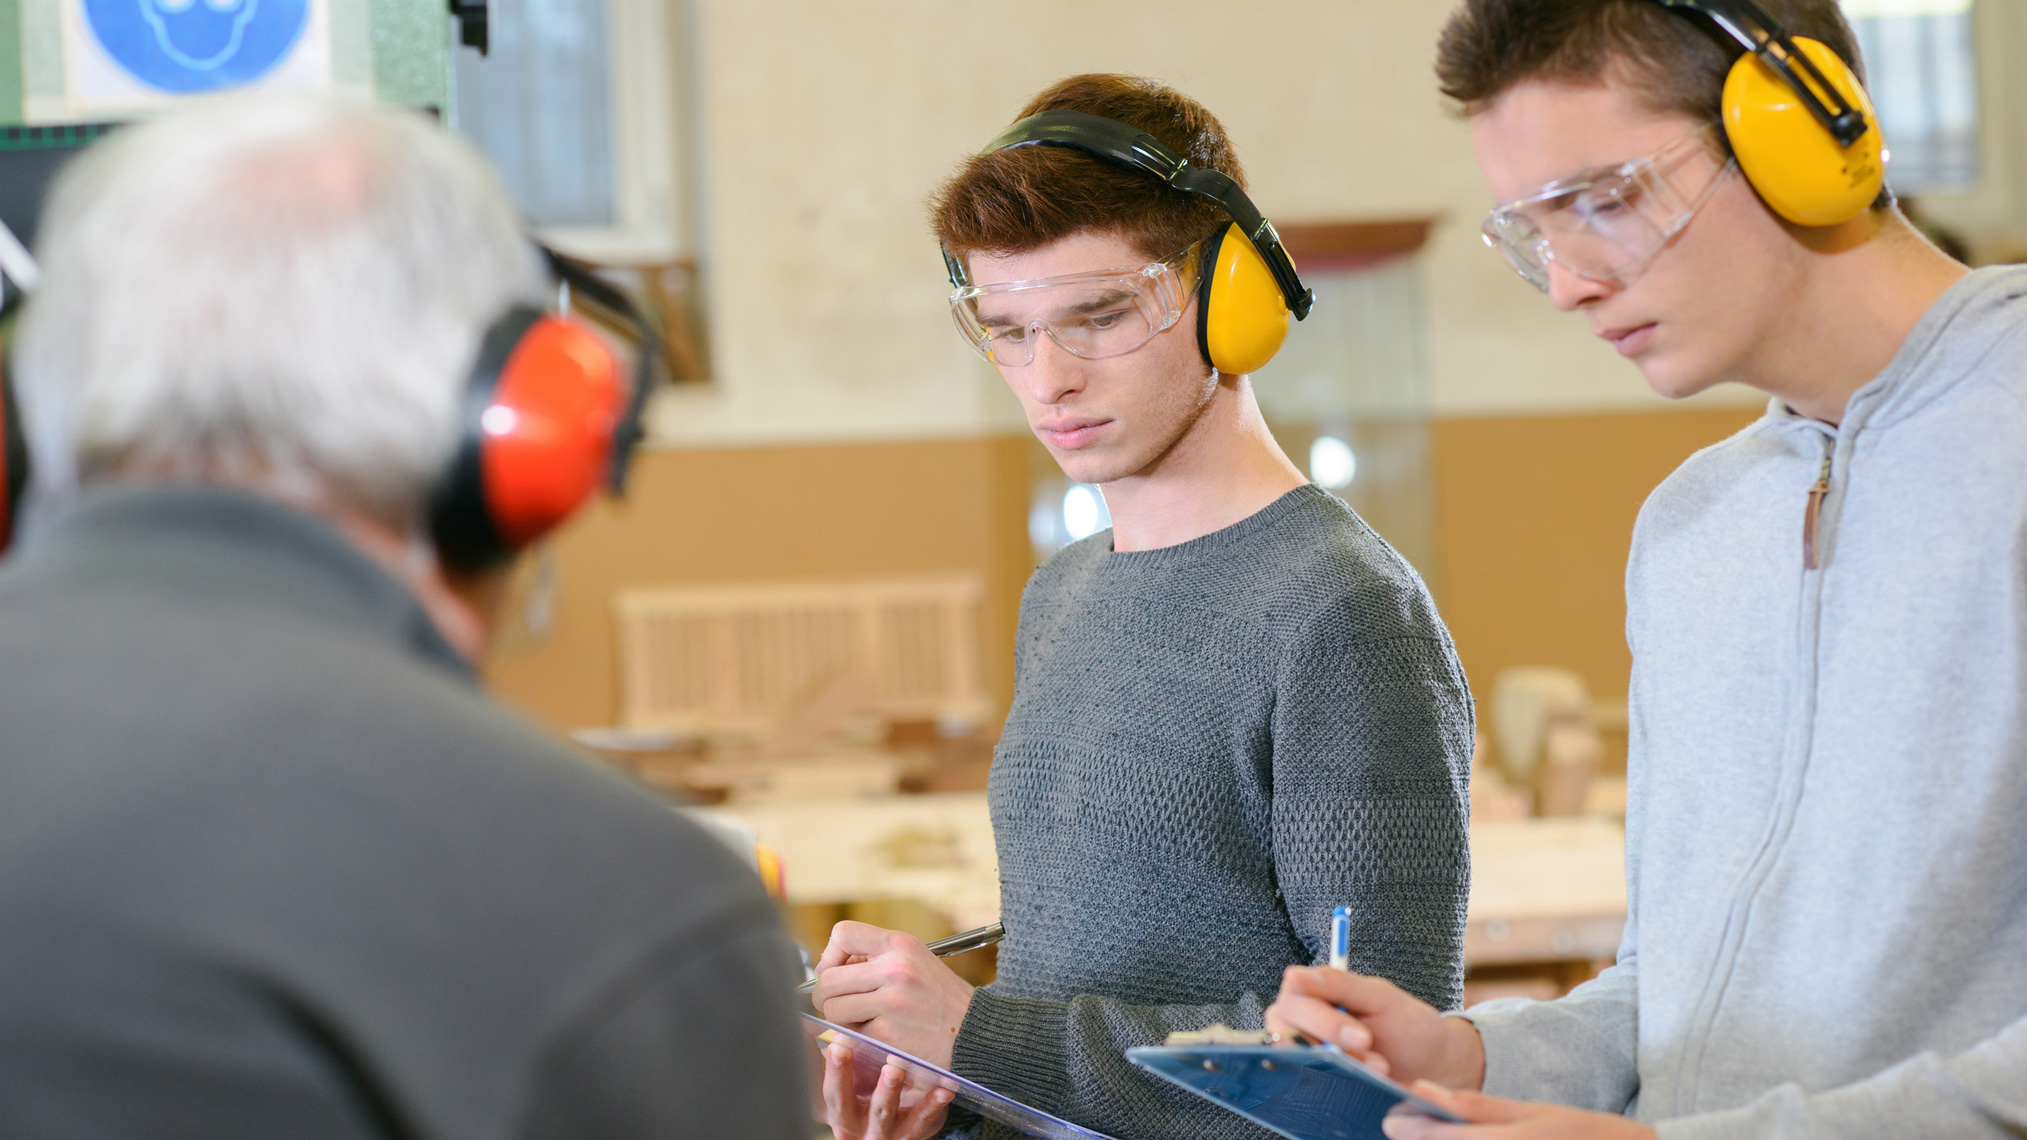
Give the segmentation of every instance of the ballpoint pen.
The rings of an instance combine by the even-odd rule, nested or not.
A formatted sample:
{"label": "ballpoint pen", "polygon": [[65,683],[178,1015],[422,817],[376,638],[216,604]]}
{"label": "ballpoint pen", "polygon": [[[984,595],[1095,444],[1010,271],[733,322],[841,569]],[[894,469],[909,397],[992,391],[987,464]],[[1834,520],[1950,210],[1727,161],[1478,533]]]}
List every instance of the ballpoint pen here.
{"label": "ballpoint pen", "polygon": [[1330,952],[1328,965],[1332,968],[1339,970],[1349,970],[1350,964],[1349,958],[1351,923],[1351,908],[1344,906],[1334,908],[1332,919]]}
{"label": "ballpoint pen", "polygon": [[[938,957],[949,957],[975,950],[997,943],[1005,937],[1004,923],[995,922],[986,926],[963,932],[926,944],[926,948]],[[809,993],[816,985],[817,977],[813,975],[798,987],[797,993]]]}

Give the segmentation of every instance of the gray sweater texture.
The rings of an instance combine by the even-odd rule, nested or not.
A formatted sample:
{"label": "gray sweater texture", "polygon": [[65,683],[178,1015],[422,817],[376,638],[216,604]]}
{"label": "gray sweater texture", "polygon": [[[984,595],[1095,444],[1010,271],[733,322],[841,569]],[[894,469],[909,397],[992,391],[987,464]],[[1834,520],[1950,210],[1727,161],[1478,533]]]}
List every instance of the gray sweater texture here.
{"label": "gray sweater texture", "polygon": [[[1857,392],[1837,428],[1774,407],[1752,427],[1688,460],[1646,503],[1635,531],[1627,585],[1633,669],[1627,879],[1631,912],[1617,966],[1557,1002],[1492,1002],[1470,1011],[1486,1041],[1486,1091],[1627,1113],[1656,1124],[1663,1139],[2013,1137],[2027,1134],[2027,553],[2027,268],[1974,272],[1934,303],[1885,370]],[[1803,531],[1809,488],[1828,471],[1813,568],[1804,560]]]}
{"label": "gray sweater texture", "polygon": [[1325,960],[1332,907],[1353,907],[1353,968],[1387,977],[1442,1009],[1457,1004],[1468,884],[1467,791],[1473,708],[1453,647],[1417,574],[1340,500],[1310,484],[1227,529],[1169,548],[1118,554],[1107,531],[1064,549],[1036,574],[1024,594],[1018,636],[1016,697],[991,770],[990,794],[1007,930],[996,983],[978,991],[954,1047],[956,1071],[1025,1102],[1125,1140],[1268,1135],[1225,1110],[1162,1085],[1123,1060],[1123,1050],[1216,1022],[1257,1028],[1287,966]]}

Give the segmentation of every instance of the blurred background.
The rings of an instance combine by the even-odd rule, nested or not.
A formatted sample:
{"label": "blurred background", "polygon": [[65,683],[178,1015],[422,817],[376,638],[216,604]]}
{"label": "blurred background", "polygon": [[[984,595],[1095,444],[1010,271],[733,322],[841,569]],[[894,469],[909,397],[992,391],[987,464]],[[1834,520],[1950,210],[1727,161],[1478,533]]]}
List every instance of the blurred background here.
{"label": "blurred background", "polygon": [[[987,5],[925,0],[449,0],[261,0],[260,19],[298,19],[297,32],[251,80],[148,72],[94,14],[105,0],[0,0],[0,123],[2,215],[33,231],[6,196],[94,124],[131,118],[208,84],[346,87],[429,110],[488,154],[535,226],[560,249],[597,264],[651,315],[661,351],[651,435],[626,498],[591,510],[521,566],[512,625],[484,669],[499,698],[743,837],[811,948],[845,915],[937,936],[996,917],[997,887],[982,787],[1012,687],[1011,647],[1021,586],[1051,551],[1106,526],[1102,495],[1066,480],[1032,438],[998,379],[952,332],[924,198],[1038,88],[1077,71],[1155,76],[1205,102],[1229,128],[1258,204],[1280,227],[1320,300],[1255,384],[1287,453],[1368,519],[1430,583],[1480,703],[1470,953],[1472,994],[1557,992],[1610,961],[1624,913],[1621,868],[1627,673],[1621,574],[1640,501],[1683,458],[1754,420],[1764,400],[1738,389],[1667,404],[1578,319],[1557,313],[1479,242],[1486,197],[1461,124],[1436,93],[1429,63],[1449,0],[1134,0]],[[1938,240],[1975,265],[2027,257],[2027,0],[1851,0],[1891,156],[1888,178]],[[981,981],[992,971],[986,951],[955,961]]]}

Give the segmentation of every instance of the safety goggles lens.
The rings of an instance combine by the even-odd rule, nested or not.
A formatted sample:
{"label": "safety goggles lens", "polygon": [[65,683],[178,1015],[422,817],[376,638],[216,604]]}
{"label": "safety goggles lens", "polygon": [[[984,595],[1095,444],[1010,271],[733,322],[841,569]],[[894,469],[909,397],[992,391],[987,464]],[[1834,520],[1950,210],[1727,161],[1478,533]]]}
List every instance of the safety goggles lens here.
{"label": "safety goggles lens", "polygon": [[1134,352],[1181,317],[1183,290],[1177,271],[1168,262],[1157,262],[1138,270],[1084,274],[959,289],[952,297],[952,313],[958,328],[981,357],[1004,368],[1031,364],[1043,335],[1065,351],[1084,359],[1102,359]]}
{"label": "safety goggles lens", "polygon": [[1481,229],[1486,243],[1499,251],[1524,279],[1545,293],[1549,288],[1549,263],[1592,281],[1623,283],[1653,259],[1700,210],[1732,165],[1717,163],[1707,130],[1701,129],[1654,154],[1601,174],[1558,182],[1493,210]]}

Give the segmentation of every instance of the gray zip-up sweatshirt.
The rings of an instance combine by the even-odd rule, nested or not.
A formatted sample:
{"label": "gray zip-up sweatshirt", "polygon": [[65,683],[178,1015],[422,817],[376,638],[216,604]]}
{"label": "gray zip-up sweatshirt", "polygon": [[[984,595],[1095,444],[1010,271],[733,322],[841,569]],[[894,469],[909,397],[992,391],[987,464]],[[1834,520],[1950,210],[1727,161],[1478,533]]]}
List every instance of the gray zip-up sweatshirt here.
{"label": "gray zip-up sweatshirt", "polygon": [[[1485,1038],[1487,1092],[1629,1113],[1673,1140],[1709,1137],[1985,1137],[2027,1132],[2027,268],[1975,272],[1935,302],[1885,371],[1855,394],[1838,429],[1774,408],[1752,427],[1692,458],[1654,493],[1639,516],[1628,573],[1628,635],[1635,659],[1627,873],[1631,912],[1618,965],[1558,1002],[1486,1002],[1469,1013]],[[1814,500],[1814,568],[1804,547]]]}

